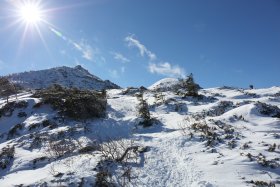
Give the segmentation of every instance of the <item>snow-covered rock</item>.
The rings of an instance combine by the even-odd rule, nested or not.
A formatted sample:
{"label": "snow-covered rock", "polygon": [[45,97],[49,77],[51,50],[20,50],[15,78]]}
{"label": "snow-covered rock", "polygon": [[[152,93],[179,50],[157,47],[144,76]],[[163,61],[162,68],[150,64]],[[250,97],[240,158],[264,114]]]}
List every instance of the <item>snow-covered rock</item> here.
{"label": "snow-covered rock", "polygon": [[58,67],[44,70],[24,72],[22,73],[17,73],[6,76],[9,80],[25,88],[34,89],[46,88],[53,84],[59,84],[65,87],[75,87],[81,89],[94,89],[98,90],[120,88],[119,86],[113,83],[108,80],[103,80],[98,77],[93,75],[87,70],[79,65],[73,68],[64,66],[62,67]]}
{"label": "snow-covered rock", "polygon": [[158,81],[152,85],[148,87],[149,90],[158,91],[169,91],[173,90],[177,88],[179,88],[180,82],[178,79],[174,78],[166,78],[162,79]]}

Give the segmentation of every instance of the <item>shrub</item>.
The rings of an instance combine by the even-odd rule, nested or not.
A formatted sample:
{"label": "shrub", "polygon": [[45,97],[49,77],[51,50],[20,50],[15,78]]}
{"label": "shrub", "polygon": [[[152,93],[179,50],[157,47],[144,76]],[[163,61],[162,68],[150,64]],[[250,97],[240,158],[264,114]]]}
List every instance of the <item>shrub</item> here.
{"label": "shrub", "polygon": [[113,179],[110,179],[112,176],[110,172],[104,169],[100,171],[96,174],[96,177],[95,186],[100,187],[109,187],[114,186],[114,185],[111,180]]}
{"label": "shrub", "polygon": [[43,103],[52,105],[54,109],[59,110],[60,114],[75,119],[85,119],[97,117],[102,117],[105,115],[107,102],[106,96],[104,94],[94,91],[79,90],[74,88],[72,89],[65,88],[55,85],[47,89],[37,91],[33,96],[38,98],[43,97]]}
{"label": "shrub", "polygon": [[139,155],[147,151],[149,149],[146,147],[142,147],[135,145],[133,140],[114,140],[110,139],[100,145],[100,149],[102,160],[98,164],[96,168],[97,172],[95,186],[134,186],[136,184],[132,185],[132,181],[137,176],[133,176],[132,169],[133,165],[137,164],[137,159]]}
{"label": "shrub", "polygon": [[[260,165],[264,167],[269,167],[273,169],[278,168],[280,167],[280,164],[278,163],[279,159],[277,158],[269,160],[264,155],[260,153],[256,156],[255,156],[250,153],[246,154],[246,155],[249,159],[251,161],[255,161]],[[244,155],[243,153],[242,155]]]}
{"label": "shrub", "polygon": [[87,146],[80,148],[78,152],[81,154],[85,154],[90,153],[94,151],[98,150],[99,146],[97,145],[87,145]]}
{"label": "shrub", "polygon": [[45,161],[49,159],[45,156],[44,156],[37,158],[33,159],[32,164],[33,162],[33,166],[35,169],[36,164],[44,162],[47,162]]}
{"label": "shrub", "polygon": [[140,123],[138,124],[141,125],[144,127],[147,127],[152,126],[153,122],[153,118],[152,120],[149,110],[149,106],[145,99],[144,101],[143,94],[144,93],[140,93],[137,98],[138,98],[139,102],[138,111],[139,116],[141,119]]}
{"label": "shrub", "polygon": [[42,132],[44,133],[36,133],[30,134],[31,144],[30,142],[30,147],[31,149],[40,148],[44,143],[48,141],[49,137],[49,134],[46,132]]}
{"label": "shrub", "polygon": [[15,102],[15,108],[21,108],[19,109],[23,108],[27,108],[28,106],[28,102],[23,100],[24,101]]}
{"label": "shrub", "polygon": [[18,133],[18,131],[23,129],[23,125],[22,124],[18,124],[14,126],[14,127],[10,129],[7,136],[7,140],[8,140],[16,136],[16,135],[20,135]]}
{"label": "shrub", "polygon": [[4,105],[0,110],[0,119],[3,116],[8,117],[12,116],[15,109],[18,108],[26,108],[28,105],[29,104],[25,101],[21,101],[17,102],[13,101],[15,102],[10,102]]}
{"label": "shrub", "polygon": [[27,117],[27,116],[26,112],[19,112],[17,116],[20,118]]}
{"label": "shrub", "polygon": [[184,97],[190,96],[195,97],[199,96],[198,95],[198,91],[200,88],[200,86],[199,85],[195,83],[193,76],[192,72],[186,79],[179,80],[181,81],[182,88],[186,90],[185,95],[184,93]]}
{"label": "shrub", "polygon": [[44,127],[48,127],[50,129],[54,129],[58,127],[58,124],[57,126],[56,122],[48,120],[44,120],[42,123],[43,128]]}
{"label": "shrub", "polygon": [[14,146],[10,147],[11,146],[9,146],[2,148],[2,149],[0,153],[0,168],[2,169],[6,169],[8,166],[12,161],[14,157],[15,151],[15,150]]}
{"label": "shrub", "polygon": [[6,104],[0,109],[0,117],[5,116],[3,117],[8,117],[12,116],[14,110],[14,106],[15,102],[11,102]]}
{"label": "shrub", "polygon": [[260,114],[268,116],[280,118],[280,109],[276,106],[270,105],[265,103],[259,102],[258,102],[254,105],[258,108],[257,109],[260,113]]}
{"label": "shrub", "polygon": [[69,154],[73,153],[73,152],[77,147],[75,140],[70,138],[65,138],[61,139],[61,137],[58,133],[58,135],[51,137],[47,140],[47,148],[46,153],[51,156],[55,158],[59,158]]}
{"label": "shrub", "polygon": [[162,92],[157,92],[154,94],[155,100],[155,104],[161,105],[159,104],[164,104],[166,100],[165,101],[165,97]]}
{"label": "shrub", "polygon": [[13,94],[16,94],[17,92],[15,85],[10,82],[7,78],[1,77],[0,78],[0,96],[6,97],[6,101],[8,104],[9,100],[9,96]]}
{"label": "shrub", "polygon": [[42,125],[39,123],[33,123],[35,124],[31,124],[28,129],[30,131],[31,131],[40,127]]}
{"label": "shrub", "polygon": [[257,181],[252,180],[247,183],[250,183],[256,185],[258,187],[276,187],[276,185],[274,183],[270,182],[261,181],[257,180]]}
{"label": "shrub", "polygon": [[217,106],[214,106],[211,110],[207,111],[207,115],[210,116],[219,116],[230,110],[234,108],[234,106],[233,102],[229,101],[220,101]]}

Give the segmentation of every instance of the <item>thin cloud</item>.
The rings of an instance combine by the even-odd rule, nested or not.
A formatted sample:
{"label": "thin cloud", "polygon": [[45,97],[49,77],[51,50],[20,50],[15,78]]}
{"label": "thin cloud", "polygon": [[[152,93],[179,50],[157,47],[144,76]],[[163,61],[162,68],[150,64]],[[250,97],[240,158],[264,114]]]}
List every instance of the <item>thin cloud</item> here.
{"label": "thin cloud", "polygon": [[82,39],[79,43],[74,41],[70,38],[66,37],[63,33],[51,27],[48,28],[54,33],[54,34],[70,44],[78,51],[82,53],[82,58],[86,59],[87,60],[92,61],[94,60],[94,56],[99,53],[99,52],[98,48],[94,48],[85,41],[87,40]]}
{"label": "thin cloud", "polygon": [[78,43],[74,42],[73,42],[75,49],[76,49],[82,53],[82,57],[87,60],[92,61],[93,61],[94,52],[95,54],[97,49],[94,50],[89,44],[87,44],[85,40],[82,40],[82,41]]}
{"label": "thin cloud", "polygon": [[185,77],[185,70],[177,65],[173,66],[169,63],[167,62],[163,62],[165,63],[150,63],[148,67],[150,73],[163,75],[173,77]]}
{"label": "thin cloud", "polygon": [[149,63],[148,67],[148,71],[153,74],[157,74],[166,76],[171,77],[185,77],[186,74],[184,69],[177,65],[173,65],[167,62],[160,62],[155,54],[148,49],[147,48],[144,44],[142,44],[139,40],[135,39],[134,35],[130,35],[125,38],[125,42],[127,42],[129,48],[130,47],[136,47],[139,51],[140,55],[143,57],[147,56],[151,62]]}
{"label": "thin cloud", "polygon": [[135,47],[139,50],[140,54],[142,57],[147,56],[151,62],[152,61],[153,61],[157,59],[157,57],[154,53],[147,49],[148,48],[139,41],[140,40],[135,39],[133,35],[130,35],[125,38],[125,42],[127,42],[127,45],[130,47]]}
{"label": "thin cloud", "polygon": [[122,54],[117,52],[113,52],[111,53],[114,57],[114,59],[119,61],[123,63],[127,63],[131,61],[130,60]]}

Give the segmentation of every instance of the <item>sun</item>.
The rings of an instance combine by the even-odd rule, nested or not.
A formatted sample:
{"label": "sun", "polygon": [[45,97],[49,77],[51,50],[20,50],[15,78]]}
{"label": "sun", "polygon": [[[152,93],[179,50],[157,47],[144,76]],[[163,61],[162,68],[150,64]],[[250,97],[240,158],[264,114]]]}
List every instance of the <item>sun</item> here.
{"label": "sun", "polygon": [[29,25],[35,25],[39,23],[43,20],[43,12],[41,8],[37,4],[29,2],[29,3],[22,4],[19,8],[19,12],[18,10],[20,20]]}

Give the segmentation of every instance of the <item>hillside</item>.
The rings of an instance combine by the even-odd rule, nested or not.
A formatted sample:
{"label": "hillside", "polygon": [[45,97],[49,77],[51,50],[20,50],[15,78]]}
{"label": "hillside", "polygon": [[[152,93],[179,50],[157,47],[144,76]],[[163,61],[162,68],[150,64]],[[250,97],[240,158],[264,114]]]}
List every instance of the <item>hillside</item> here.
{"label": "hillside", "polygon": [[139,94],[122,89],[107,90],[107,107],[105,116],[99,118],[82,120],[67,118],[62,118],[58,109],[53,109],[50,104],[43,103],[43,99],[28,92],[24,92],[18,95],[18,100],[13,96],[10,100],[19,104],[14,104],[11,110],[3,110],[5,105],[5,98],[0,100],[1,115],[0,121],[0,186],[8,187],[17,185],[26,186],[104,186],[111,184],[119,186],[217,187],[256,186],[280,186],[280,180],[280,87],[247,90],[227,87],[205,89],[199,90],[200,98],[182,97],[171,91],[158,92],[153,90],[164,86],[175,80],[161,81],[144,91],[143,98],[149,103],[149,110],[154,121],[152,126],[148,127],[139,126]]}
{"label": "hillside", "polygon": [[79,65],[73,68],[64,66],[62,67],[58,67],[44,70],[34,71],[12,74],[6,77],[11,81],[22,86],[22,87],[32,89],[39,89],[48,87],[54,83],[59,84],[65,87],[75,87],[81,89],[94,89],[98,90],[120,88],[119,86],[107,80],[105,81],[89,73],[88,70]]}

